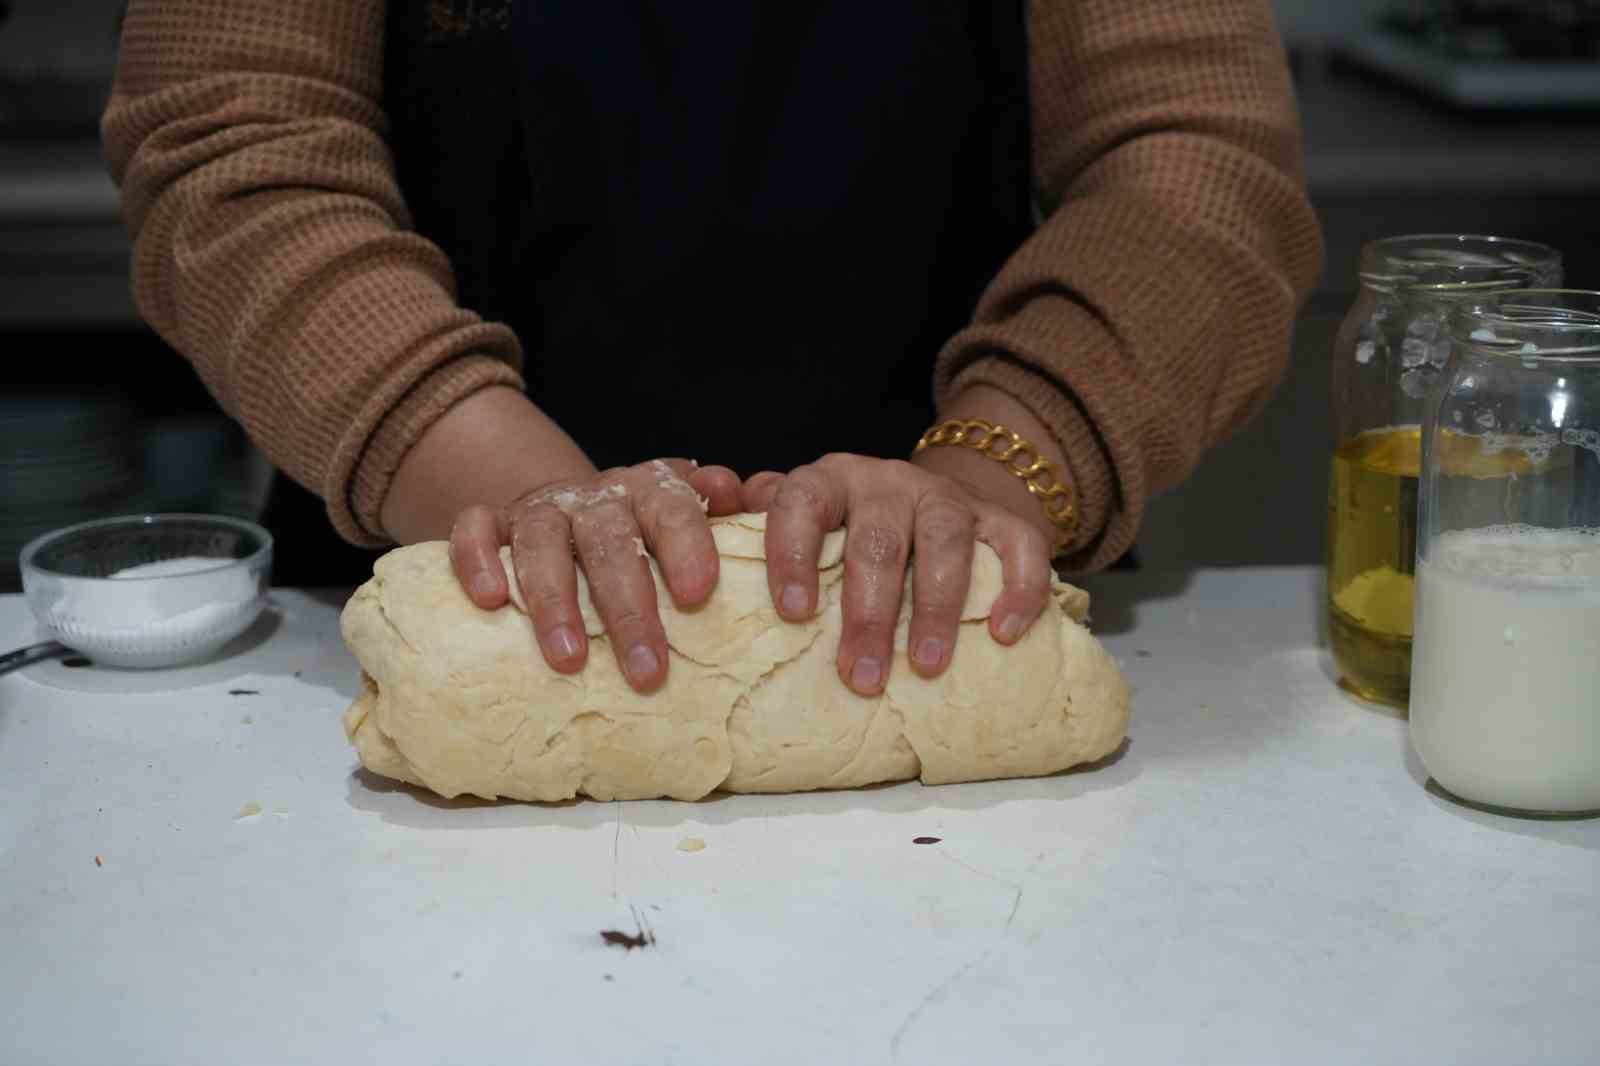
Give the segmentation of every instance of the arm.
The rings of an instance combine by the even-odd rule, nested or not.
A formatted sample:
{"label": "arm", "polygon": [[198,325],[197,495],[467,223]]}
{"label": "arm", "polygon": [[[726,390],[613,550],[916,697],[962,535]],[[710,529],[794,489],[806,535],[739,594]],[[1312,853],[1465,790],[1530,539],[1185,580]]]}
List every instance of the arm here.
{"label": "arm", "polygon": [[[1053,462],[1078,494],[1079,524],[1068,564],[1086,569],[1111,563],[1134,538],[1147,494],[1178,483],[1205,450],[1264,404],[1285,366],[1291,322],[1321,263],[1320,235],[1304,189],[1292,92],[1266,0],[1033,0],[1029,6],[1030,73],[1036,179],[1045,223],[1008,262],[981,299],[972,325],[952,339],[936,360],[936,392],[942,417],[978,417],[1013,428]],[[912,666],[931,677],[948,664],[976,538],[996,547],[1005,573],[1004,589],[990,609],[990,634],[1004,644],[1016,640],[1036,616],[1049,590],[1047,556],[1054,531],[1037,500],[1001,465],[966,448],[934,447],[916,453],[912,465],[833,455],[786,475],[760,475],[746,485],[746,506],[769,510],[767,541],[771,595],[785,618],[805,617],[816,602],[814,561],[822,533],[848,520],[838,672],[863,695],[881,690],[887,671],[903,573],[911,565],[913,609],[907,647]]]}
{"label": "arm", "polygon": [[[1148,496],[1181,482],[1207,450],[1263,406],[1286,366],[1293,317],[1320,270],[1322,241],[1304,188],[1293,90],[1266,0],[1032,0],[1028,13],[1035,175],[1045,222],[1003,269],[981,299],[972,325],[952,339],[937,360],[936,387],[942,414],[985,417],[1031,433],[1015,419],[1020,404],[1051,440],[1035,439],[1079,491],[1080,530],[1068,560],[1075,569],[1107,565],[1130,545]],[[946,456],[947,448],[925,450],[918,463],[962,464],[994,494],[1035,504],[977,456]]]}
{"label": "arm", "polygon": [[[357,543],[382,544],[388,532],[441,536],[449,521],[402,508],[402,528],[386,532],[379,518],[400,462],[445,412],[490,386],[520,387],[518,346],[510,331],[455,306],[453,272],[439,249],[414,233],[392,170],[380,104],[384,0],[290,0],[264,5],[212,0],[132,0],[127,13],[116,80],[103,123],[104,144],[134,243],[133,288],[140,311],[157,331],[192,363],[220,405],[242,423],[274,464],[323,497],[340,534]],[[473,488],[501,503],[537,483],[575,475],[586,462],[567,441],[532,473],[489,463]],[[463,466],[502,440],[511,423],[500,422],[475,441],[455,437]],[[499,414],[528,426],[548,425],[535,409],[499,404]]]}
{"label": "arm", "polygon": [[[480,607],[503,605],[513,576],[534,618],[544,656],[559,670],[576,670],[588,654],[577,603],[574,546],[583,559],[597,607],[630,683],[648,689],[665,679],[667,656],[650,572],[633,547],[638,536],[661,560],[671,593],[685,605],[700,602],[715,583],[717,556],[696,492],[716,511],[737,503],[737,478],[728,470],[649,464],[600,476],[568,436],[522,395],[514,335],[455,305],[452,269],[440,249],[414,233],[393,172],[380,107],[385,0],[286,0],[261,5],[225,0],[133,0],[127,12],[116,83],[103,123],[105,147],[134,240],[133,285],[138,306],[156,330],[192,362],[212,393],[279,467],[323,497],[339,533],[359,544],[451,536],[456,573]],[[506,575],[498,553],[510,543],[515,575]]]}

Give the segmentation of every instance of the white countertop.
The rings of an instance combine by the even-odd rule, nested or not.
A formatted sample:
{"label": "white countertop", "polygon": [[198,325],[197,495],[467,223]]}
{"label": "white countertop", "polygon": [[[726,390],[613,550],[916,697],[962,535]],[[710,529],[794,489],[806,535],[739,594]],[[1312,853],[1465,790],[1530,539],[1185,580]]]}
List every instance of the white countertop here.
{"label": "white countertop", "polygon": [[[1045,779],[927,788],[914,783],[854,792],[552,807],[447,803],[360,774],[338,726],[357,674],[336,633],[337,597],[276,592],[277,612],[244,652],[193,670],[138,674],[42,663],[0,681],[0,1061],[31,1064],[372,1062],[705,1063],[1592,1062],[1600,1035],[1600,821],[1521,821],[1463,808],[1428,790],[1399,719],[1339,694],[1317,641],[1317,570],[1263,569],[1188,575],[1108,574],[1094,579],[1097,627],[1136,688],[1129,746],[1106,766]],[[34,635],[21,598],[0,597],[0,648]],[[636,932],[639,921],[656,939],[640,951],[605,944],[600,931]]]}

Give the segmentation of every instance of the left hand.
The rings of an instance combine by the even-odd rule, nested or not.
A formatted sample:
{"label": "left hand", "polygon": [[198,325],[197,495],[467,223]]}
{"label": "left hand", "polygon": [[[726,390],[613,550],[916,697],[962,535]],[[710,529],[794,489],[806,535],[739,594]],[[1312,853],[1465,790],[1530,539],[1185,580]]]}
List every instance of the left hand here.
{"label": "left hand", "polygon": [[770,591],[780,617],[801,622],[815,613],[818,596],[818,562],[823,535],[846,524],[843,589],[843,627],[836,663],[840,678],[858,695],[878,695],[887,681],[907,562],[913,566],[913,606],[908,645],[910,663],[921,676],[938,676],[950,661],[969,584],[975,541],[994,548],[1002,563],[1003,588],[989,612],[989,634],[1002,645],[1016,642],[1044,609],[1050,589],[1050,543],[1038,526],[963,484],[906,462],[840,453],[783,474],[768,471],[751,477],[742,487],[744,510],[767,513],[766,553]]}

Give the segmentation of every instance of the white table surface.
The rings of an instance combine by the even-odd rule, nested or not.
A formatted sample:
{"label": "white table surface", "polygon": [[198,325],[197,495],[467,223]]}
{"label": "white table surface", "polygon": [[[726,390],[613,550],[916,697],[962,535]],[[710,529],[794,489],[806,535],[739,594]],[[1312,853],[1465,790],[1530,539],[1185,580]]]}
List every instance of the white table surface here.
{"label": "white table surface", "polygon": [[[1338,693],[1318,641],[1316,570],[1264,569],[1190,574],[1107,574],[1092,580],[1097,628],[1135,686],[1129,745],[1108,765],[1045,779],[927,788],[915,783],[844,793],[556,806],[442,802],[359,773],[338,723],[357,672],[337,636],[337,597],[278,591],[273,616],[232,657],[188,670],[137,674],[41,663],[0,682],[0,1063],[1118,1063],[1584,1063],[1600,1054],[1600,821],[1522,821],[1464,808],[1429,790],[1398,718]],[[0,597],[0,648],[35,634],[20,597]],[[652,947],[632,951],[603,942],[601,930],[636,931],[636,915],[656,936]]]}

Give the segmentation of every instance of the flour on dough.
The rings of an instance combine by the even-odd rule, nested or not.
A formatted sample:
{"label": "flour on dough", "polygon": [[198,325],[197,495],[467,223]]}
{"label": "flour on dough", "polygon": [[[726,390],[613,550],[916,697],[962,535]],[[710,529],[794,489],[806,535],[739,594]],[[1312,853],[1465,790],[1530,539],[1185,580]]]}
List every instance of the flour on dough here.
{"label": "flour on dough", "polygon": [[677,610],[651,559],[670,656],[668,679],[658,691],[640,696],[623,679],[580,574],[580,606],[591,643],[587,666],[576,675],[560,675],[546,666],[520,601],[491,613],[476,608],[457,585],[443,541],[413,545],[386,553],[343,610],[342,634],[363,669],[363,689],[344,716],[345,731],[368,770],[443,794],[558,802],[582,794],[596,799],[701,798],[712,791],[773,792],[852,787],[917,777],[928,784],[1048,774],[1107,756],[1122,743],[1130,692],[1115,663],[1084,625],[1089,601],[1084,591],[1057,581],[1041,618],[1015,646],[1001,647],[987,633],[988,608],[1001,588],[1001,563],[985,544],[976,545],[971,583],[950,666],[938,679],[923,679],[912,670],[905,654],[910,605],[909,577],[888,685],[878,698],[859,697],[841,683],[834,665],[840,627],[844,532],[829,533],[819,560],[820,610],[806,624],[783,621],[773,609],[766,579],[763,514],[712,520],[722,569],[709,602],[693,610]]}

